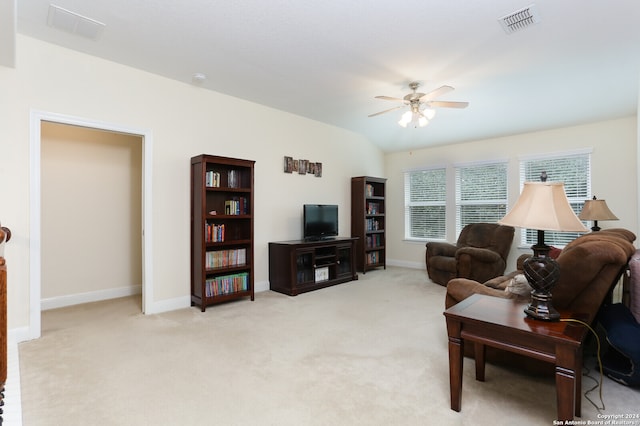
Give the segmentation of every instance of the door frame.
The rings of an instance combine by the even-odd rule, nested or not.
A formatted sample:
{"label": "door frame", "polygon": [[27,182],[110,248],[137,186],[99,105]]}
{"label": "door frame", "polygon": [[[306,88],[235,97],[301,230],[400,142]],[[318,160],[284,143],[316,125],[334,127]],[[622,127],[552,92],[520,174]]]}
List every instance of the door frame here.
{"label": "door frame", "polygon": [[117,124],[101,122],[85,118],[43,111],[31,110],[30,115],[30,238],[29,252],[30,276],[29,339],[35,339],[41,337],[41,180],[41,126],[43,121],[77,126],[106,131],[128,134],[141,137],[142,149],[142,232],[141,238],[142,262],[142,310],[144,314],[152,313],[153,291],[152,264],[152,152],[153,136],[150,130],[134,128]]}

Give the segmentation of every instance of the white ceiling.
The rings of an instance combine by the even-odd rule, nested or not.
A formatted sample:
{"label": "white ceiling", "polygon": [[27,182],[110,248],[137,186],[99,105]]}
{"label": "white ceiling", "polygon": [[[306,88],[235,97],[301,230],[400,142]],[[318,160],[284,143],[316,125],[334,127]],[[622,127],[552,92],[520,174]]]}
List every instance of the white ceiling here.
{"label": "white ceiling", "polygon": [[[486,138],[634,115],[638,104],[640,69],[640,3],[636,0],[536,0],[541,22],[507,36],[497,19],[531,4],[530,0],[267,0],[54,0],[56,5],[106,24],[99,40],[91,40],[47,26],[48,0],[17,0],[17,32],[66,47],[191,84],[193,73],[204,73],[208,77],[202,87],[358,132],[388,152]],[[424,93],[445,84],[457,89],[438,100],[470,101],[468,109],[440,109],[431,124],[424,128],[402,128],[397,125],[402,109],[371,118],[367,115],[396,106],[391,102],[373,98],[377,95],[401,97],[409,93],[408,82],[415,80],[422,82]]]}

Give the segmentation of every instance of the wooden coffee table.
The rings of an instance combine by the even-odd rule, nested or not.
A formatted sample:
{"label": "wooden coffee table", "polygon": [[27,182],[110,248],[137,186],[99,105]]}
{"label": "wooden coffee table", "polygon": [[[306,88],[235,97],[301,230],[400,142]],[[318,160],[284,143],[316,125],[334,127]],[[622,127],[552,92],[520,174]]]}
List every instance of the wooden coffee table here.
{"label": "wooden coffee table", "polygon": [[[558,420],[572,420],[575,416],[580,416],[581,410],[582,343],[588,330],[584,325],[572,322],[549,322],[528,318],[524,312],[525,304],[490,296],[475,294],[445,311],[448,337],[451,403],[451,409],[461,411],[464,341],[470,341],[475,343],[476,380],[484,381],[485,371],[485,349],[487,345],[555,364]],[[561,318],[575,318],[584,320],[585,316],[561,311]]]}

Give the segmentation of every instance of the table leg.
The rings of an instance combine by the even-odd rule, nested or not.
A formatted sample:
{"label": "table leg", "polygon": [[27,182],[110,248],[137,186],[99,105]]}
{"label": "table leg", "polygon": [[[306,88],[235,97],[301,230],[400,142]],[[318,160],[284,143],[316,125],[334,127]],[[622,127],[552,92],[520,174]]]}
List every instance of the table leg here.
{"label": "table leg", "polygon": [[575,371],[575,416],[581,417],[581,405],[582,383],[582,373],[583,359],[582,355],[583,353],[581,349],[578,349],[574,367]]}
{"label": "table leg", "polygon": [[464,343],[460,336],[461,324],[457,321],[447,319],[448,338],[449,360],[450,387],[451,409],[459,412],[461,409],[462,385],[463,357]]}
{"label": "table leg", "polygon": [[575,412],[579,416],[580,406],[576,401],[576,396],[580,391],[577,386],[581,383],[581,378],[577,378],[577,374],[581,374],[581,366],[576,366],[579,359],[576,349],[568,346],[560,345],[556,347],[556,364],[555,371],[557,400],[558,420],[573,420]]}
{"label": "table leg", "polygon": [[474,352],[476,372],[476,380],[481,381],[485,381],[485,362],[486,346],[478,342],[474,342]]}

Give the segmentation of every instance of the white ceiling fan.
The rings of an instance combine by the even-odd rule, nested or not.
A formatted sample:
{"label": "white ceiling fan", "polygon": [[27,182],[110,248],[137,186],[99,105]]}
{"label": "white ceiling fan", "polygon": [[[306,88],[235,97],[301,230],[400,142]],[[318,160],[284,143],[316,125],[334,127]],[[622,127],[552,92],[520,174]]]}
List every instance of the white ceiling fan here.
{"label": "white ceiling fan", "polygon": [[456,108],[466,108],[469,104],[468,102],[446,101],[438,101],[434,99],[454,90],[451,86],[444,85],[428,93],[423,93],[417,92],[420,82],[411,82],[409,86],[413,93],[408,94],[401,99],[387,96],[376,96],[375,99],[380,99],[398,102],[403,102],[401,105],[369,115],[368,117],[372,117],[386,113],[391,111],[409,106],[409,110],[404,113],[401,119],[398,123],[403,127],[407,127],[410,123],[415,127],[424,127],[435,115],[435,107]]}

